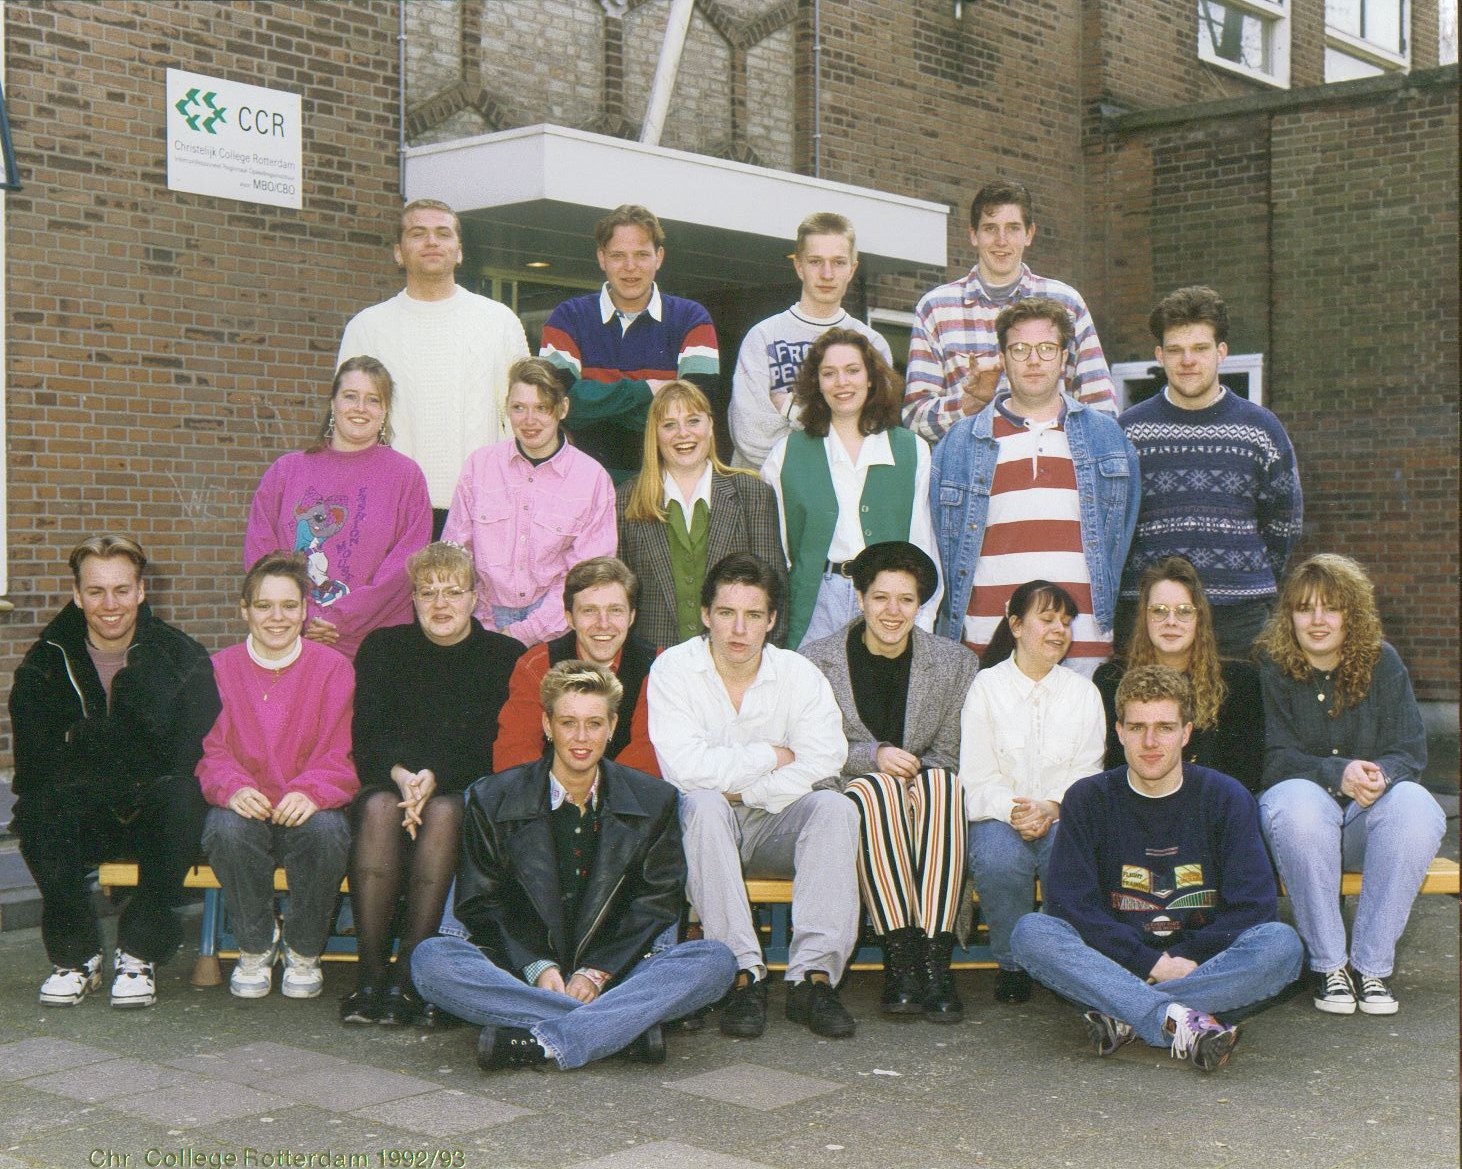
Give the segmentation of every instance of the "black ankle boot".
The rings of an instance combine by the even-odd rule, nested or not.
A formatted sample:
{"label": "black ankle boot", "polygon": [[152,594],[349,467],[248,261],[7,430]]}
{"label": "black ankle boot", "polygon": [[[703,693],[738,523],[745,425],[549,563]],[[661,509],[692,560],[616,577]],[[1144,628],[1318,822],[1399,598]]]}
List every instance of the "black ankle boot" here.
{"label": "black ankle boot", "polygon": [[925,982],[925,950],[927,939],[921,930],[915,927],[907,927],[887,933],[881,939],[884,952],[884,984],[880,1004],[883,1013],[892,1015],[917,1014],[924,1010]]}
{"label": "black ankle boot", "polygon": [[945,1023],[957,1023],[963,1019],[963,1003],[958,993],[950,967],[952,952],[957,940],[953,933],[943,932],[930,939],[927,949],[927,986],[922,1005],[925,1016],[930,1022]]}

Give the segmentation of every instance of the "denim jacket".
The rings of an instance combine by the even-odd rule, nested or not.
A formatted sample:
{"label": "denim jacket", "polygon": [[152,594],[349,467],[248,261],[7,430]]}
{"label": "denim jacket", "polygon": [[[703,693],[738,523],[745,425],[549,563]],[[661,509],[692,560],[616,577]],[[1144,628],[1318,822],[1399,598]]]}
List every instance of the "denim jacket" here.
{"label": "denim jacket", "polygon": [[[1062,394],[1066,412],[1064,428],[1070,446],[1078,489],[1083,548],[1090,575],[1095,619],[1104,632],[1112,629],[1122,570],[1134,533],[1139,507],[1140,484],[1137,452],[1113,418]],[[994,403],[955,424],[933,450],[930,487],[931,512],[946,585],[945,599],[935,631],[958,640],[973,584],[974,570],[981,551],[998,453],[998,441],[993,437]]]}

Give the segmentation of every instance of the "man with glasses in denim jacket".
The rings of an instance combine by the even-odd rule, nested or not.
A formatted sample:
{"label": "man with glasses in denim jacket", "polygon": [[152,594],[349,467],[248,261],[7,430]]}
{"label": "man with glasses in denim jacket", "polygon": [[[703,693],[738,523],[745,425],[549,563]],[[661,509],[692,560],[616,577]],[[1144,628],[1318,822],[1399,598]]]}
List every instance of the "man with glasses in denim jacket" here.
{"label": "man with glasses in denim jacket", "polygon": [[1003,616],[1012,591],[1027,580],[1043,578],[1062,585],[1078,601],[1067,665],[1089,676],[1111,653],[1117,590],[1139,511],[1138,455],[1113,418],[1062,393],[1059,382],[1074,326],[1066,307],[1054,299],[1032,296],[1005,307],[996,320],[996,337],[1010,387],[977,414],[959,420],[934,449],[931,476],[931,508],[947,589],[936,631],[984,652]]}

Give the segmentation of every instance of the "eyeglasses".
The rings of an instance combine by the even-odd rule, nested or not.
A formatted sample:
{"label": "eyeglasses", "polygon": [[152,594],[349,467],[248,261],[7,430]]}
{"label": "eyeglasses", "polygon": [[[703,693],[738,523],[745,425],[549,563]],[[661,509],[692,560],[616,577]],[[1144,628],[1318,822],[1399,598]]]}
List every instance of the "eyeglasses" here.
{"label": "eyeglasses", "polygon": [[1163,604],[1150,604],[1147,608],[1147,614],[1160,622],[1166,621],[1170,615],[1175,616],[1179,622],[1186,623],[1196,620],[1197,610],[1194,605],[1185,603],[1173,607]]}
{"label": "eyeglasses", "polygon": [[439,599],[455,604],[461,602],[471,591],[455,586],[432,588],[419,588],[413,591],[416,600],[425,604],[435,603]]}
{"label": "eyeglasses", "polygon": [[1048,341],[1035,344],[1023,342],[1013,342],[1006,346],[1006,352],[1017,361],[1024,361],[1028,359],[1033,351],[1043,363],[1055,360],[1063,352],[1063,347],[1057,343]]}

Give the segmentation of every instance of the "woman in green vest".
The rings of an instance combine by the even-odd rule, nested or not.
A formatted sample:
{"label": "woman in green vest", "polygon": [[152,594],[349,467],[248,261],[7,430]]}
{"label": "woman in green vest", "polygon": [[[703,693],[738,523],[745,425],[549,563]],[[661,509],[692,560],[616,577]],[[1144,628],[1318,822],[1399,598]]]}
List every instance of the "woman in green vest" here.
{"label": "woman in green vest", "polygon": [[[862,333],[833,327],[810,345],[793,388],[803,426],[776,442],[761,473],[776,494],[789,566],[789,598],[785,626],[788,646],[801,647],[844,628],[859,610],[847,566],[868,545],[894,540],[912,542],[938,564],[928,499],[930,454],[927,443],[900,425],[902,389],[897,375]],[[917,626],[931,631],[942,591],[938,588],[919,611]]]}
{"label": "woman in green vest", "polygon": [[640,579],[640,595],[634,633],[662,648],[701,634],[700,592],[708,566],[735,552],[752,552],[780,572],[785,564],[773,492],[752,472],[726,466],[715,454],[711,408],[705,394],[691,382],[673,380],[657,391],[647,414],[641,474],[617,486],[616,499],[619,557]]}

